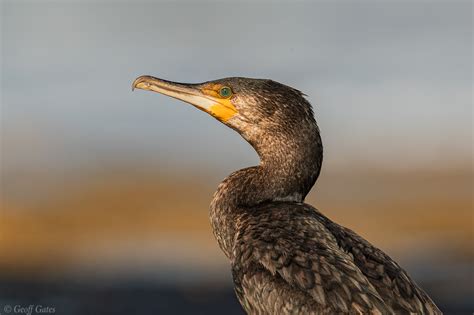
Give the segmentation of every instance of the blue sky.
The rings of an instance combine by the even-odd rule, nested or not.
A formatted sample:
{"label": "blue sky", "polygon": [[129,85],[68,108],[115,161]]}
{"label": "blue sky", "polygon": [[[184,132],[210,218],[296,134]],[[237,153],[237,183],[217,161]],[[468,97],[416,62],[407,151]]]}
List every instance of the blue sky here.
{"label": "blue sky", "polygon": [[304,91],[314,106],[326,149],[325,168],[336,169],[373,166],[384,169],[403,168],[452,168],[470,166],[472,150],[472,4],[468,2],[360,2],[238,3],[222,2],[194,4],[183,2],[117,2],[103,1],[73,2],[2,1],[2,145],[4,169],[52,169],[99,165],[124,160],[149,162],[165,160],[166,167],[185,167],[206,166],[229,169],[256,163],[257,159],[249,146],[236,134],[205,114],[183,103],[156,94],[139,91],[131,92],[130,84],[138,75],[149,74],[176,81],[197,82],[230,76],[271,78]]}

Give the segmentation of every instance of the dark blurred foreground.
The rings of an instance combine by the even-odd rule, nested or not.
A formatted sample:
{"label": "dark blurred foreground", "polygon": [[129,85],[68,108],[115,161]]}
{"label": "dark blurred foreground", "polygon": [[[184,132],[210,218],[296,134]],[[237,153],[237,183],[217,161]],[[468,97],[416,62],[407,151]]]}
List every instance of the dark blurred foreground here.
{"label": "dark blurred foreground", "polygon": [[[130,281],[110,284],[77,282],[73,281],[19,281],[3,279],[0,283],[0,309],[2,310],[8,305],[12,307],[19,305],[26,307],[31,305],[54,308],[54,314],[76,315],[91,314],[190,314],[223,314],[230,315],[243,313],[231,287],[225,286],[221,287],[210,284],[198,284],[187,287],[173,286],[141,281]],[[0,311],[2,315],[7,312]]]}
{"label": "dark blurred foreground", "polygon": [[[27,280],[0,278],[0,314],[6,314],[5,307],[18,305],[22,307],[27,307],[31,305],[54,308],[54,314],[78,315],[87,314],[193,314],[244,314],[236,298],[231,285],[211,283],[196,283],[188,285],[165,284],[142,279],[132,279],[117,281],[107,281],[101,282],[76,279],[48,280],[43,279]],[[446,275],[437,281],[420,282],[420,284],[432,297],[445,314],[472,314],[474,307],[474,301],[472,297],[472,290],[465,288],[461,291],[456,281],[448,281],[457,278],[453,269],[453,275]],[[439,294],[447,289],[453,292],[458,292],[458,296],[444,296]]]}

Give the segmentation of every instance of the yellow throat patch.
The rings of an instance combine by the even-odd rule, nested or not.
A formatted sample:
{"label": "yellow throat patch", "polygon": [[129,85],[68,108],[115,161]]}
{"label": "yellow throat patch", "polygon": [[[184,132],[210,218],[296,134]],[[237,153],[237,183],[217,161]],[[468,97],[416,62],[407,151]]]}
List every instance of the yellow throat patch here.
{"label": "yellow throat patch", "polygon": [[218,93],[224,86],[220,84],[209,84],[204,86],[201,90],[204,94],[211,96],[217,103],[209,108],[209,114],[221,121],[224,122],[228,121],[231,118],[238,112],[234,105],[233,105],[231,101],[232,95],[228,97],[223,97]]}

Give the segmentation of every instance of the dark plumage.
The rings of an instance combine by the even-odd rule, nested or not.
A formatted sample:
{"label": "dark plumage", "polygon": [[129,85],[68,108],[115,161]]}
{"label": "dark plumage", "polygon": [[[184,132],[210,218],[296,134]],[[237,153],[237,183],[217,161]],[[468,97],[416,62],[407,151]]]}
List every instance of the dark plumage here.
{"label": "dark plumage", "polygon": [[310,205],[304,203],[304,199],[319,176],[322,160],[322,146],[319,131],[310,104],[299,91],[274,81],[242,78],[230,78],[198,84],[179,84],[150,77],[140,77],[134,83],[134,87],[159,92],[185,101],[209,113],[242,135],[258,153],[261,161],[259,165],[234,172],[220,184],[210,206],[211,225],[220,247],[231,262],[236,293],[245,311],[250,314],[424,314],[442,314],[428,296],[406,273],[401,267],[388,256],[352,231],[334,223]]}

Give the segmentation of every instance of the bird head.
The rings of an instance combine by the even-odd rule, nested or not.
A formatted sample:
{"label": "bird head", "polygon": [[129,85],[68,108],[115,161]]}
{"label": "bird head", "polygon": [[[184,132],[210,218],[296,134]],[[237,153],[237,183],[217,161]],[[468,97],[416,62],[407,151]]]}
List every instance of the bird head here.
{"label": "bird head", "polygon": [[280,132],[295,132],[309,123],[315,125],[311,106],[300,91],[272,80],[244,78],[239,77],[227,78],[195,84],[173,82],[149,76],[140,76],[132,83],[132,88],[157,92],[186,102],[211,115],[221,122],[237,131],[248,141],[252,144],[256,144],[265,134],[274,134]]}

